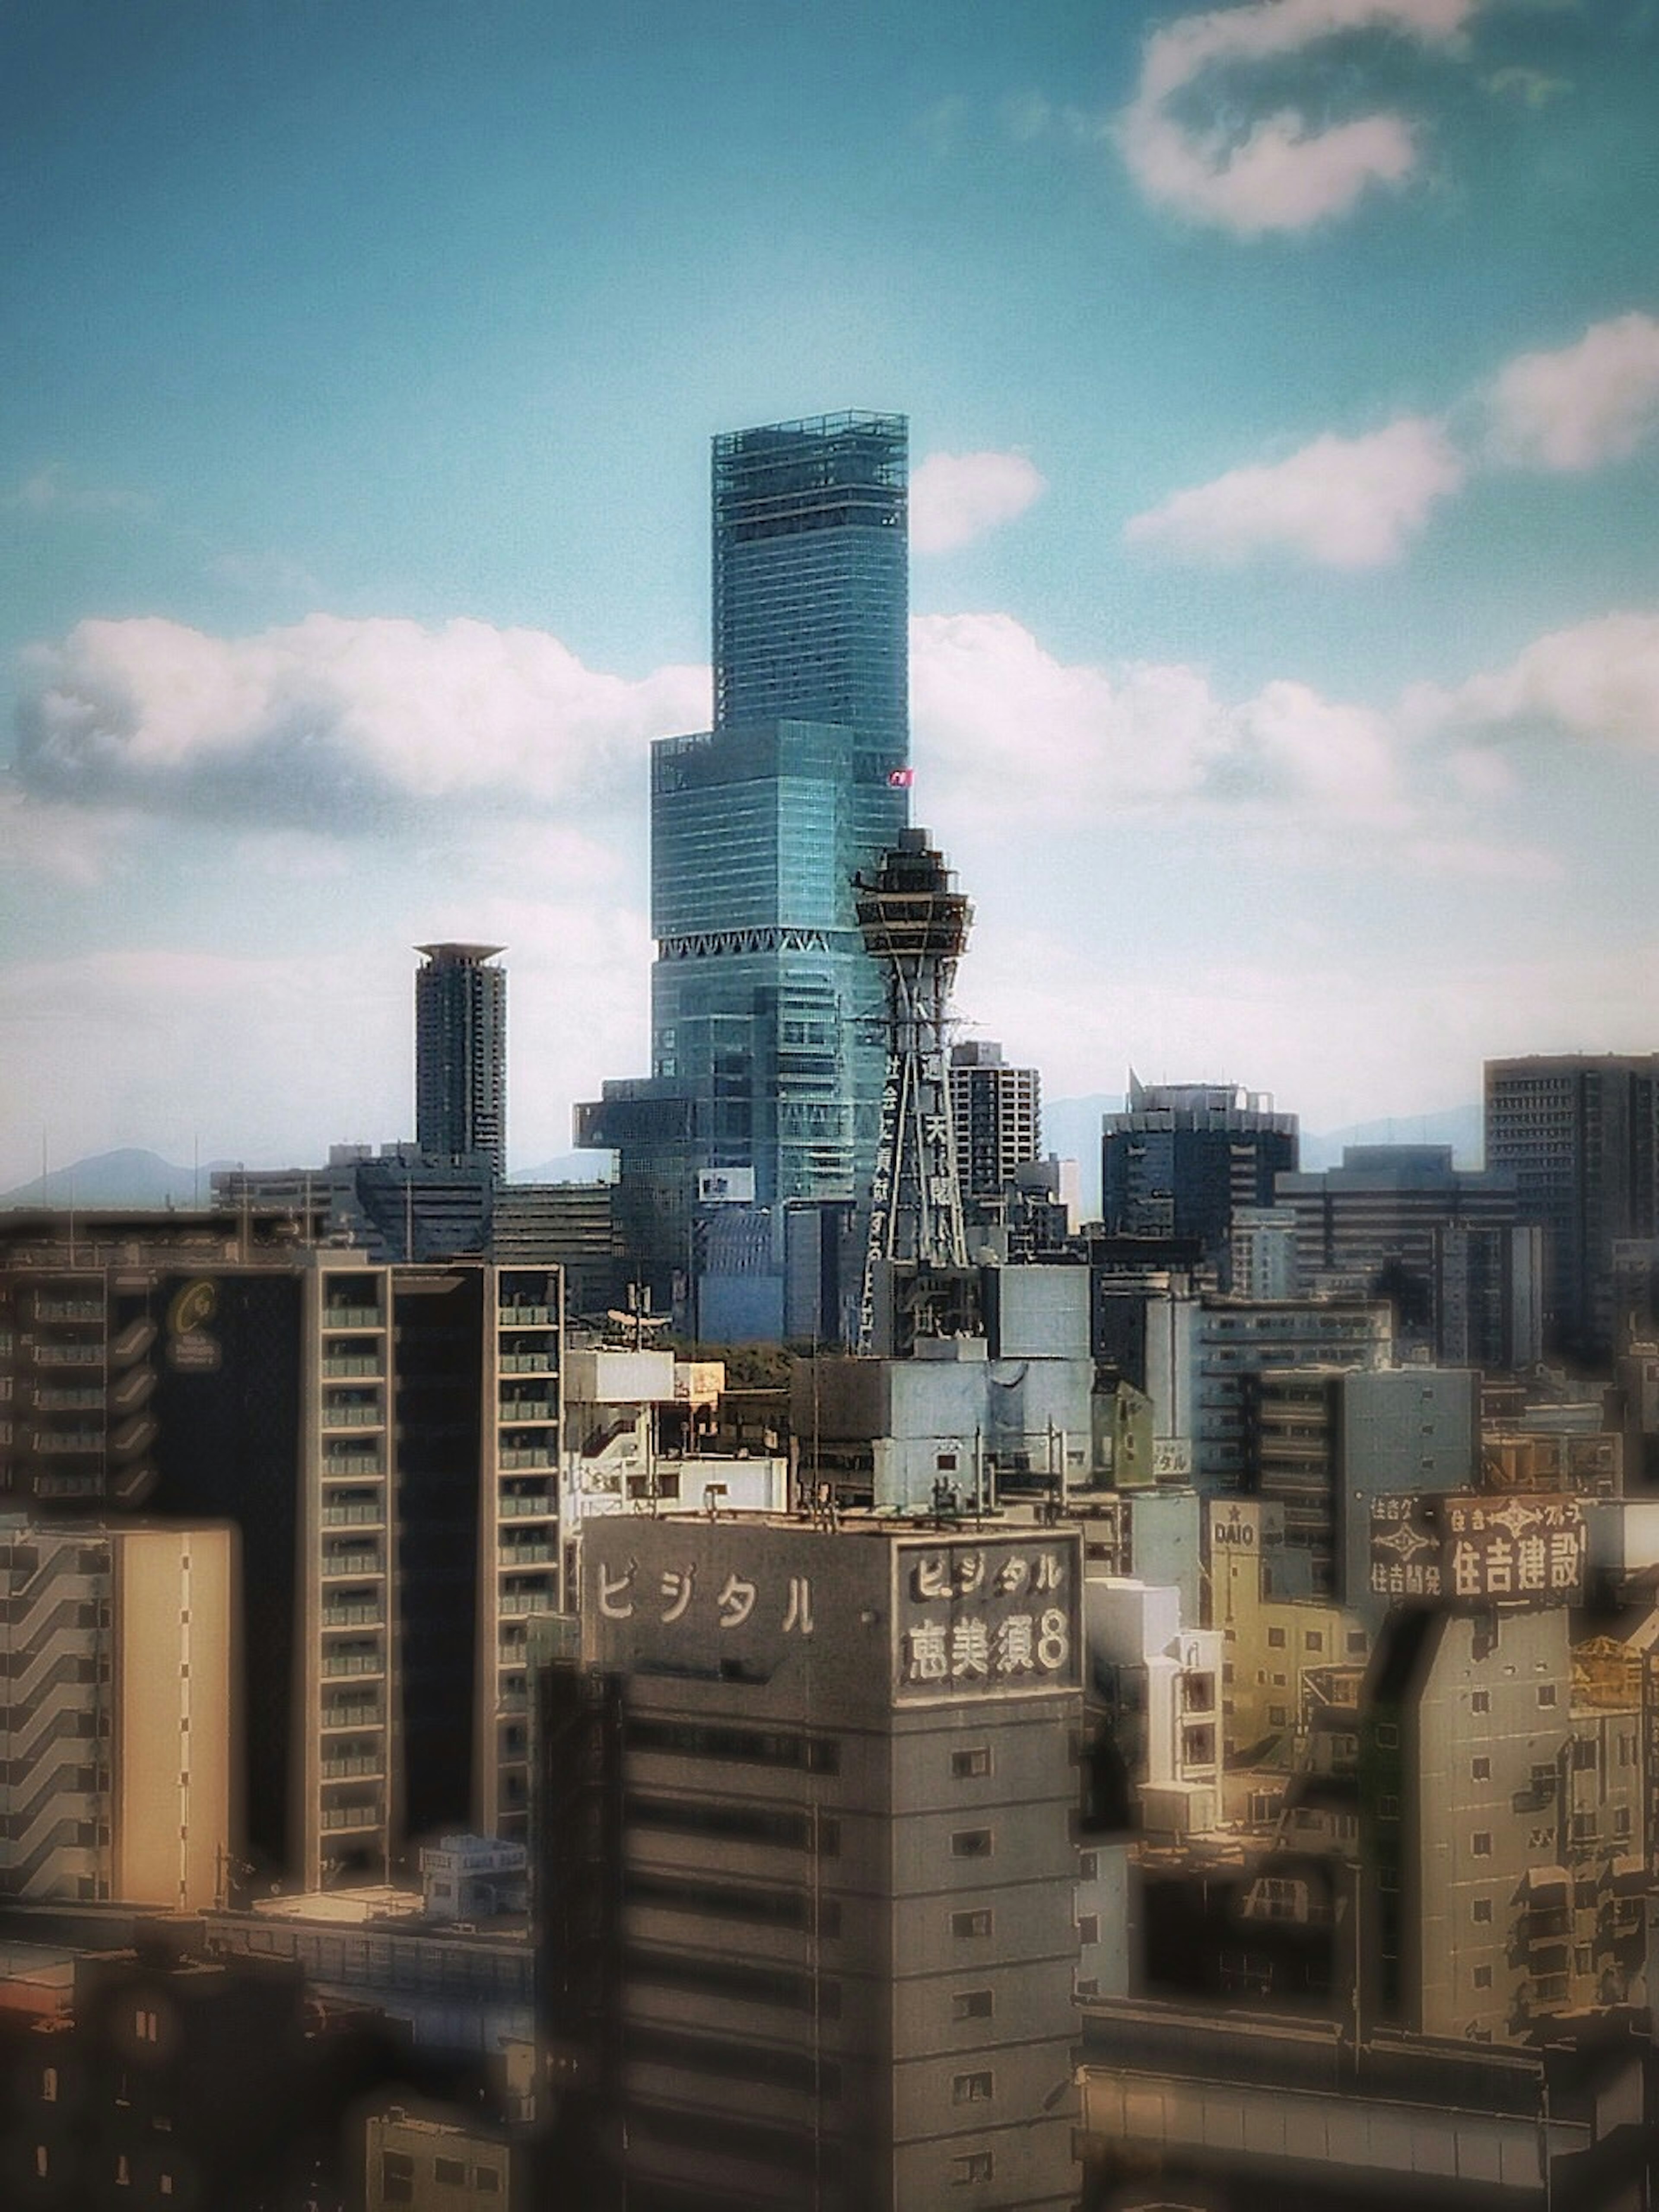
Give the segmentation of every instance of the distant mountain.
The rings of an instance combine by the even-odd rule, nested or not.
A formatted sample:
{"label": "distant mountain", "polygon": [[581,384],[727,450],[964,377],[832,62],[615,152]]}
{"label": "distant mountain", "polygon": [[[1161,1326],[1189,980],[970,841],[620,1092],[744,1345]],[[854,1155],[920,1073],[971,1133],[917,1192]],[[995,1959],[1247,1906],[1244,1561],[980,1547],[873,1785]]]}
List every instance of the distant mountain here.
{"label": "distant mountain", "polygon": [[1422,1115],[1410,1115],[1371,1121],[1322,1133],[1303,1132],[1300,1150],[1301,1166],[1305,1172],[1320,1172],[1328,1167],[1340,1166],[1344,1148],[1350,1146],[1402,1145],[1452,1146],[1456,1168],[1477,1168],[1484,1159],[1484,1115],[1480,1103],[1469,1103]]}
{"label": "distant mountain", "polygon": [[187,1207],[210,1200],[211,1172],[235,1163],[218,1160],[202,1163],[198,1170],[174,1165],[149,1150],[125,1148],[86,1158],[50,1171],[44,1181],[39,1175],[0,1194],[0,1204],[18,1206],[46,1205],[52,1207]]}
{"label": "distant mountain", "polygon": [[537,1165],[512,1170],[507,1178],[509,1183],[580,1182],[607,1181],[611,1176],[612,1155],[605,1150],[580,1150],[557,1155]]}

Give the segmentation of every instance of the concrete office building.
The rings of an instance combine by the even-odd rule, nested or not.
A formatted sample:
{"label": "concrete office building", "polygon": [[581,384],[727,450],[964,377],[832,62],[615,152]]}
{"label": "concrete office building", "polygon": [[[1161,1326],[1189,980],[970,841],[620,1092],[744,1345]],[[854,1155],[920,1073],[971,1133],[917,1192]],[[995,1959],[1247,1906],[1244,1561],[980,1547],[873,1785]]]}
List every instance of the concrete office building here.
{"label": "concrete office building", "polygon": [[231,1840],[234,1544],[229,1528],[49,1525],[7,1513],[0,1528],[0,1897],[27,1901],[94,1899],[178,1911],[199,1911],[215,1903]]}
{"label": "concrete office building", "polygon": [[1381,1626],[1388,1604],[1370,1589],[1370,1503],[1378,1497],[1398,1492],[1443,1492],[1472,1486],[1479,1462],[1479,1376],[1474,1371],[1415,1365],[1377,1370],[1311,1368],[1265,1370],[1246,1384],[1245,1399],[1256,1494],[1283,1509],[1283,1538],[1270,1552],[1278,1595],[1330,1599],[1363,1619],[1372,1633]]}
{"label": "concrete office building", "polygon": [[1341,1166],[1316,1174],[1282,1173],[1275,1179],[1275,1209],[1295,1216],[1297,1279],[1304,1296],[1329,1291],[1389,1298],[1395,1308],[1396,1348],[1446,1362],[1507,1372],[1534,1364],[1540,1355],[1540,1249],[1536,1229],[1521,1224],[1516,1176],[1494,1169],[1479,1172],[1455,1170],[1449,1146],[1374,1146],[1346,1147]]}
{"label": "concrete office building", "polygon": [[1227,1268],[1233,1217],[1239,1208],[1272,1206],[1275,1176],[1298,1164],[1297,1117],[1273,1111],[1267,1097],[1230,1085],[1144,1085],[1131,1070],[1126,1109],[1105,1115],[1103,1126],[1103,1219],[1108,1237],[1195,1239],[1210,1265]]}
{"label": "concrete office building", "polygon": [[412,1839],[441,1827],[521,1830],[526,1801],[526,1621],[559,1603],[556,1479],[562,1331],[558,1271],[456,1260],[443,1266],[378,1266],[352,1250],[295,1248],[283,1221],[242,1213],[14,1217],[0,1227],[0,1379],[15,1408],[0,1475],[15,1501],[41,1510],[233,1523],[241,1536],[241,1773],[250,1856],[264,1875],[383,1878]]}
{"label": "concrete office building", "polygon": [[1182,1618],[1180,1590],[1091,1571],[1085,1583],[1085,1633],[1090,1663],[1089,1703],[1104,1712],[1125,1764],[1139,1826],[1148,1835],[1182,1838],[1216,1829],[1221,1822],[1223,1749],[1219,1700],[1224,1646],[1221,1632]]}
{"label": "concrete office building", "polygon": [[1489,1061],[1486,1067],[1486,1148],[1488,1167],[1514,1176],[1522,1221],[1542,1227],[1547,1277],[1544,1321],[1550,1344],[1580,1360],[1603,1366],[1613,1351],[1613,1246],[1617,1241],[1659,1237],[1659,1054],[1627,1057],[1533,1057]]}
{"label": "concrete office building", "polygon": [[[1362,1708],[1362,1820],[1368,1883],[1360,1994],[1364,2017],[1417,2033],[1488,2042],[1523,2041],[1558,2014],[1635,2000],[1644,1962],[1647,1802],[1640,1653],[1619,1648],[1575,1657],[1565,1600],[1578,1595],[1576,1580],[1528,1603],[1517,1593],[1479,1603],[1458,1599],[1402,1607],[1392,1614],[1372,1660]],[[1472,1501],[1461,1517],[1467,1528],[1484,1512],[1485,1530],[1458,1540],[1491,1560],[1501,1552],[1506,1580],[1520,1548],[1505,1508]],[[1564,1523],[1546,1542],[1574,1545],[1574,1532]]]}
{"label": "concrete office building", "polygon": [[1160,1292],[1135,1302],[1140,1327],[1140,1373],[1126,1365],[1126,1376],[1152,1398],[1157,1438],[1169,1446],[1168,1471],[1208,1493],[1243,1491],[1252,1468],[1245,1380],[1267,1370],[1321,1367],[1375,1370],[1388,1364],[1391,1351],[1391,1314],[1387,1304],[1365,1299],[1255,1303],[1212,1296]]}
{"label": "concrete office building", "polygon": [[423,1155],[439,1163],[482,1159],[497,1177],[505,1173],[506,1068],[506,971],[488,964],[503,947],[447,942],[418,948],[426,963],[417,973],[416,1006],[416,1142]]}
{"label": "concrete office building", "polygon": [[1074,2201],[1070,2085],[1080,1917],[1099,1913],[1092,1868],[1074,1838],[1073,1732],[1080,1721],[1079,1543],[1075,1531],[683,1518],[594,1524],[582,1544],[582,1668],[553,1667],[545,1679],[541,1763],[544,2030],[586,2113],[585,2202],[674,2208],[758,2206],[890,2212],[942,2203],[1061,2208]]}

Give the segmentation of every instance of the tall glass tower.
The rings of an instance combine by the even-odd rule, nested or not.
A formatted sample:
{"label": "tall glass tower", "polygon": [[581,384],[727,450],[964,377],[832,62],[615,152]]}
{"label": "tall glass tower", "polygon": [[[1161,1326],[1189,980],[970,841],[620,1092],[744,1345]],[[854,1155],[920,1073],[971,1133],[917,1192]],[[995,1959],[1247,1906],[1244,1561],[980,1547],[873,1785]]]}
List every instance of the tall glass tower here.
{"label": "tall glass tower", "polygon": [[713,447],[714,726],[711,732],[662,740],[653,749],[652,787],[653,1073],[695,1100],[698,1157],[720,1196],[774,1209],[773,1260],[781,1264],[781,1206],[790,1200],[866,1199],[877,1147],[884,1066],[881,981],[860,937],[851,879],[878,864],[908,820],[907,426],[902,416],[845,414],[722,434]]}

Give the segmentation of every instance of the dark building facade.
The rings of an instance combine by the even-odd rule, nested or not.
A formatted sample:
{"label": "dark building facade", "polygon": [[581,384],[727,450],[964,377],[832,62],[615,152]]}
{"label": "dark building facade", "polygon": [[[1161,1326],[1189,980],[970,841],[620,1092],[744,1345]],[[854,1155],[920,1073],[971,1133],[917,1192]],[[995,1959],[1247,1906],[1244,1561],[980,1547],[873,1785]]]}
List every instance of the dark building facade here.
{"label": "dark building facade", "polygon": [[945,2203],[1059,2208],[1073,2201],[1070,2087],[1079,1878],[1073,1739],[1080,1721],[1079,1540],[1075,1530],[970,1531],[737,1519],[599,1522],[583,1541],[583,1661],[545,1671],[538,1773],[543,2023],[573,2136],[561,2151],[594,2207],[770,2207],[890,2212]]}
{"label": "dark building facade", "polygon": [[1195,1240],[1225,1281],[1233,1215],[1237,1209],[1272,1205],[1275,1176],[1298,1165],[1297,1118],[1273,1111],[1261,1096],[1229,1085],[1145,1085],[1131,1073],[1126,1109],[1105,1117],[1103,1130],[1103,1216],[1107,1236]]}
{"label": "dark building facade", "polygon": [[419,947],[426,964],[416,974],[416,1142],[422,1152],[435,1161],[457,1162],[480,1157],[498,1176],[505,1172],[506,1076],[506,971],[489,964],[502,947],[447,942]]}
{"label": "dark building facade", "polygon": [[1603,1364],[1618,1347],[1613,1341],[1613,1244],[1659,1236],[1659,1054],[1630,1057],[1529,1057],[1486,1063],[1486,1152],[1488,1168],[1514,1176],[1522,1220],[1540,1225],[1545,1234],[1545,1332],[1554,1347],[1580,1359]]}

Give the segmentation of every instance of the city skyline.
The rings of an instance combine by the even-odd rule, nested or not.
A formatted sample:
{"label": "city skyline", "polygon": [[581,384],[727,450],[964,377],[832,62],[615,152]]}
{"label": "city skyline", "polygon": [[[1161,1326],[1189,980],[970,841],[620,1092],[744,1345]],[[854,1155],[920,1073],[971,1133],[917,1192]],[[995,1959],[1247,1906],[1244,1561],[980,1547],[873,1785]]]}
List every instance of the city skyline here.
{"label": "city skyline", "polygon": [[0,1179],[122,1144],[270,1163],[410,1133],[409,945],[500,940],[514,974],[511,1164],[566,1151],[570,1103],[647,1059],[647,742],[708,726],[708,440],[736,426],[853,407],[911,416],[914,800],[977,908],[957,1009],[1060,1098],[1148,1078],[1242,1081],[1322,1127],[1473,1102],[1486,1058],[1652,1048],[1652,934],[1634,915],[1638,863],[1659,825],[1659,538],[1652,522],[1659,359],[1649,130],[1659,38],[1648,8],[1479,0],[1287,0],[1213,10],[988,7],[966,42],[956,9],[858,10],[832,41],[828,11],[647,6],[623,29],[562,5],[498,7],[465,35],[443,8],[131,12],[93,4],[7,30],[10,419],[0,434],[3,704],[17,757],[0,775],[0,1046],[8,1072]]}

